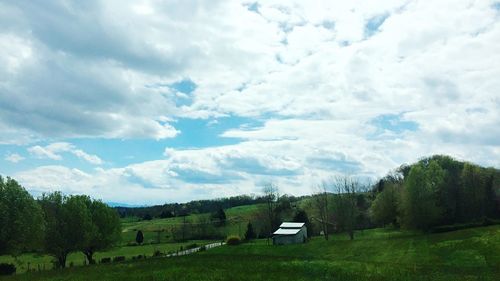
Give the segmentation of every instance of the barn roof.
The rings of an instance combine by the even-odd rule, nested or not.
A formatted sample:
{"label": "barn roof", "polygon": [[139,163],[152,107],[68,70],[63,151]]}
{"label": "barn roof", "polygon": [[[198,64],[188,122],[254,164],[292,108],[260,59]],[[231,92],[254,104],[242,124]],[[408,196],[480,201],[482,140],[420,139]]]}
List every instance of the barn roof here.
{"label": "barn roof", "polygon": [[280,228],[273,233],[275,235],[294,235],[298,233],[301,229],[300,228],[290,229]]}
{"label": "barn roof", "polygon": [[280,228],[299,228],[299,229],[304,226],[305,223],[293,222],[283,222],[280,226]]}

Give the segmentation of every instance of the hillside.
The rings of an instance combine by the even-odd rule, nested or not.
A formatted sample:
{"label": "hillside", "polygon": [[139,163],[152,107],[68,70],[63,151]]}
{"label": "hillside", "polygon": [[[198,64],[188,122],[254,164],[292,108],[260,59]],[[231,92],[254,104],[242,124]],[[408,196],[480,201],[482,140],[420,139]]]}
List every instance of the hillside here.
{"label": "hillside", "polygon": [[491,226],[438,234],[425,235],[413,232],[405,232],[383,229],[366,230],[356,234],[357,239],[349,242],[344,235],[335,235],[328,241],[318,237],[306,244],[283,246],[270,246],[263,240],[237,246],[225,246],[189,256],[174,258],[161,258],[88,267],[72,268],[60,271],[52,271],[35,274],[24,274],[8,278],[4,280],[290,280],[290,275],[295,280],[498,280],[500,276],[500,226]]}

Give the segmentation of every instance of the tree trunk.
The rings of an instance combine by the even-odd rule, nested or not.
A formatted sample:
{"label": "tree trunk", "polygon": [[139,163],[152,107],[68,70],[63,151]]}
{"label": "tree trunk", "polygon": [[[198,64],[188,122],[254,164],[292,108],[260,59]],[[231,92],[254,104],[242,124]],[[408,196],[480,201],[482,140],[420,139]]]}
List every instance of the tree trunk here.
{"label": "tree trunk", "polygon": [[350,230],[349,233],[350,240],[354,240],[354,231],[352,230]]}
{"label": "tree trunk", "polygon": [[85,250],[87,251],[83,251],[83,252],[87,259],[89,265],[95,264],[95,260],[94,262],[93,257],[94,251],[90,250]]}
{"label": "tree trunk", "polygon": [[57,259],[58,259],[58,264],[60,268],[65,268],[66,266],[67,253],[62,253],[62,255],[61,253]]}

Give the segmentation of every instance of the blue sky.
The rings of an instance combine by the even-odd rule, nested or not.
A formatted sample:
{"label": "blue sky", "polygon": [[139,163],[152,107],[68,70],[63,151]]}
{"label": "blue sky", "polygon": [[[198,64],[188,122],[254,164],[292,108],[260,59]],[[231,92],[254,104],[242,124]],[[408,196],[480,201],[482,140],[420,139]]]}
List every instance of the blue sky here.
{"label": "blue sky", "polygon": [[273,182],[284,193],[299,195],[312,193],[321,182],[337,175],[350,175],[374,180],[400,165],[433,154],[446,154],[488,166],[500,167],[500,67],[500,10],[498,1],[402,1],[388,0],[366,3],[347,1],[138,1],[52,1],[48,3],[0,0],[0,158],[0,175],[14,177],[34,195],[59,190],[69,194],[86,194],[104,201],[143,205],[213,198],[242,194],[258,194],[266,183]]}

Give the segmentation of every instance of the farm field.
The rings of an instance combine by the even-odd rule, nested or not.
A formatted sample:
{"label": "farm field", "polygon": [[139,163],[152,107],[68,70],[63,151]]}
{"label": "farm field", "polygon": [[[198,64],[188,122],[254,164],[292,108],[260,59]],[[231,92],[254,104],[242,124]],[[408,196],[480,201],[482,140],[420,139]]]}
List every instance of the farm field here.
{"label": "farm field", "polygon": [[[174,242],[169,232],[172,227],[181,227],[184,217],[174,217],[172,218],[145,220],[140,220],[136,218],[129,218],[122,220],[122,244],[126,245],[127,244],[135,241],[136,230],[143,230],[145,243],[158,242],[158,235],[156,231],[163,230],[160,235],[160,243]],[[230,235],[243,235],[248,221],[252,220],[252,216],[260,210],[258,209],[263,207],[262,204],[254,204],[250,205],[240,206],[226,209],[225,212],[227,220],[225,225],[217,228],[223,237]],[[197,224],[202,217],[207,217],[211,214],[192,214],[185,217],[187,222]]]}
{"label": "farm field", "polygon": [[374,229],[356,233],[355,240],[349,241],[346,234],[335,234],[327,241],[320,237],[315,237],[305,244],[282,246],[268,246],[265,239],[237,246],[226,246],[182,257],[149,259],[83,267],[76,267],[63,270],[21,274],[4,279],[7,280],[291,280],[290,275],[295,280],[500,280],[500,225],[436,234],[423,234],[384,229]]}

